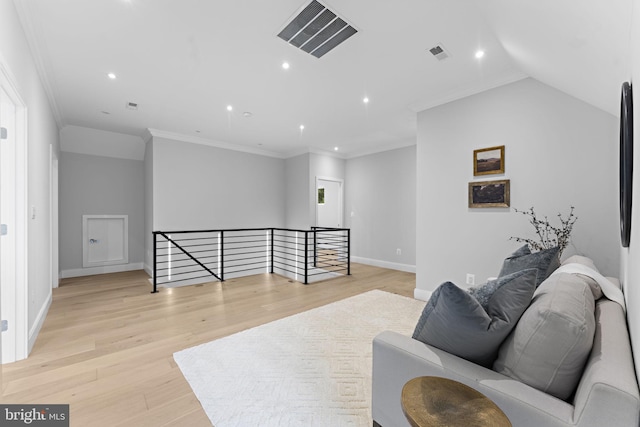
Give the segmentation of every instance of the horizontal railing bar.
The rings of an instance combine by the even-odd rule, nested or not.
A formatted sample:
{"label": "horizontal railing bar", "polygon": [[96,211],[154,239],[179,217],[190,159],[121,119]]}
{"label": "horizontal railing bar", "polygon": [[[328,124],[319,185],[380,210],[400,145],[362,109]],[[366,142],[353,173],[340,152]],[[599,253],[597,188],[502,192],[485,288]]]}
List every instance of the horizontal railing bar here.
{"label": "horizontal railing bar", "polygon": [[[233,232],[256,231],[267,231],[271,230],[278,231],[297,232],[302,233],[310,233],[314,232],[309,230],[295,229],[284,228],[270,227],[263,228],[257,228],[235,229],[226,229],[204,230],[188,230],[166,231],[153,231],[153,234],[186,234],[203,233],[226,232],[224,233]],[[349,229],[343,228],[321,228],[325,231],[329,230],[338,231],[346,231]]]}
{"label": "horizontal railing bar", "polygon": [[226,272],[227,275],[231,273],[236,273],[248,271],[258,270],[262,270],[265,269],[265,266],[261,266],[257,267],[245,269],[244,269],[229,271]]}
{"label": "horizontal railing bar", "polygon": [[205,276],[200,276],[189,278],[180,279],[172,280],[164,282],[158,283],[160,285],[166,283],[170,283],[183,281],[190,280],[194,280],[202,278],[210,278],[213,276],[209,275],[203,275]]}

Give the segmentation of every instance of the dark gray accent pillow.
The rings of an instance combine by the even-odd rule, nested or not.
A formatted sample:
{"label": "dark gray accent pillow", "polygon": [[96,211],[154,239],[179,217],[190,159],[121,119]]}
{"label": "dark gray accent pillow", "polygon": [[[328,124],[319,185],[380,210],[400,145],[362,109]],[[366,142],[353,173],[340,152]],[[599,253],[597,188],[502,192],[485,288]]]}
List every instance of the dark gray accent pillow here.
{"label": "dark gray accent pillow", "polygon": [[548,276],[560,266],[560,263],[558,254],[559,248],[557,247],[552,248],[533,253],[530,252],[528,245],[524,245],[504,260],[499,276],[506,276],[515,272],[522,270],[533,268],[537,269],[538,273],[536,287],[540,285]]}
{"label": "dark gray accent pillow", "polygon": [[495,291],[488,301],[487,310],[469,293],[450,282],[445,282],[436,289],[425,307],[413,333],[413,338],[483,366],[491,367],[497,356],[500,345],[516,324],[530,302],[535,289],[537,270],[527,269],[498,279]]}

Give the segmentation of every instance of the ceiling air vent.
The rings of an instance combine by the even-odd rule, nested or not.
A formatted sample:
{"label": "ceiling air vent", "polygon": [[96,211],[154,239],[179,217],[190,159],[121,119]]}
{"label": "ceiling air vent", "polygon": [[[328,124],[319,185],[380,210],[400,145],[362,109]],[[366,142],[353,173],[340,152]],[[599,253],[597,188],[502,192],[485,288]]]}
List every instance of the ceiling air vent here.
{"label": "ceiling air vent", "polygon": [[128,109],[133,110],[137,110],[138,108],[138,104],[133,102],[127,102],[126,107]]}
{"label": "ceiling air vent", "polygon": [[439,44],[429,49],[429,52],[436,58],[441,61],[450,57],[450,55],[441,44]]}
{"label": "ceiling air vent", "polygon": [[357,33],[357,30],[336,14],[317,1],[313,0],[298,14],[290,21],[277,36],[294,46],[318,58],[319,58],[343,42],[353,35]]}

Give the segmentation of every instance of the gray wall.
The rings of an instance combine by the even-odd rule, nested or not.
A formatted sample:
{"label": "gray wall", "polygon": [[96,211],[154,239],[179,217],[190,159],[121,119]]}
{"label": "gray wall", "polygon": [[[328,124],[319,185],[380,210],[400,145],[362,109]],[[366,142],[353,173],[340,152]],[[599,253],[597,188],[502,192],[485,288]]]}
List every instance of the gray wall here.
{"label": "gray wall", "polygon": [[144,263],[144,267],[148,274],[152,277],[153,255],[153,239],[152,235],[153,229],[153,169],[153,144],[149,142],[145,144],[144,163],[144,225],[145,233],[144,237],[145,241],[144,248],[145,248]]}
{"label": "gray wall", "polygon": [[[628,248],[619,247],[622,254],[621,276],[627,304],[627,316],[631,341],[634,355],[637,376],[640,378],[640,322],[640,203],[640,167],[640,151],[636,148],[634,152],[634,161],[635,169],[633,179],[633,199],[631,240]],[[631,57],[629,76],[630,81],[640,82],[640,7],[633,8],[631,37],[629,50]],[[636,89],[636,99],[634,111],[634,123],[636,147],[638,146],[640,123],[640,108],[638,108],[638,98]]]}
{"label": "gray wall", "polygon": [[281,159],[157,137],[153,137],[153,201],[153,229],[163,231],[267,227],[283,227],[285,219],[285,161]]}
{"label": "gray wall", "polygon": [[[346,226],[352,229],[352,255],[359,261],[402,270],[415,271],[416,255],[416,146],[402,148],[347,160],[345,185],[346,189],[345,206]],[[397,255],[397,249],[401,249],[401,255]]]}
{"label": "gray wall", "polygon": [[129,215],[129,264],[143,263],[144,256],[144,163],[138,160],[122,159],[66,152],[62,152],[60,160],[60,264],[63,276],[68,276],[71,270],[82,269],[82,214],[107,215]]}
{"label": "gray wall", "polygon": [[[576,252],[591,257],[604,275],[618,275],[619,264],[617,160],[618,129],[615,117],[531,79],[526,79],[422,112],[418,115],[417,178],[417,290],[432,290],[445,280],[450,280],[464,287],[465,273],[475,273],[477,282],[498,274],[503,258],[520,245],[507,239],[511,236],[533,237],[533,228],[523,216],[509,209],[469,209],[467,196],[468,182],[504,178],[511,179],[511,206],[522,210],[534,206],[539,213],[553,217],[559,212],[566,213],[571,205],[575,206],[578,219],[573,232],[573,246],[565,250],[565,257]],[[498,145],[506,145],[506,174],[474,178],[472,164],[473,150]]]}
{"label": "gray wall", "polygon": [[309,222],[309,183],[310,179],[309,170],[309,153],[285,159],[285,186],[286,192],[285,196],[286,202],[286,210],[285,227],[293,229],[306,229],[311,225]]}

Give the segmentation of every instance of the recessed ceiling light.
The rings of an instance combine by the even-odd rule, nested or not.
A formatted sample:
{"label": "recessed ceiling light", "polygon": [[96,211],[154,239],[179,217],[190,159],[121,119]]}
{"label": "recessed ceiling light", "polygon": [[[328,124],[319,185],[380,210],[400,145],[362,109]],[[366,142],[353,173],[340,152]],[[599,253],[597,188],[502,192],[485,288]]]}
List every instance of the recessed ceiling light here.
{"label": "recessed ceiling light", "polygon": [[303,131],[305,127],[304,125],[300,125],[299,128],[302,132]]}
{"label": "recessed ceiling light", "polygon": [[335,148],[334,146],[334,151],[338,151],[339,148],[336,146]]}
{"label": "recessed ceiling light", "polygon": [[107,76],[111,79],[116,79],[117,76],[114,73],[110,72],[112,73],[108,73]]}
{"label": "recessed ceiling light", "polygon": [[229,105],[226,107],[227,111],[231,112],[233,109],[234,108],[230,105]]}
{"label": "recessed ceiling light", "polygon": [[482,50],[478,50],[477,52],[476,50],[475,57],[477,59],[481,59],[485,54],[486,53]]}
{"label": "recessed ceiling light", "polygon": [[282,68],[286,70],[290,68],[290,64],[287,62],[283,62],[282,64]]}
{"label": "recessed ceiling light", "polygon": [[368,97],[364,97],[363,102],[364,103],[366,104],[369,103],[369,99]]}

